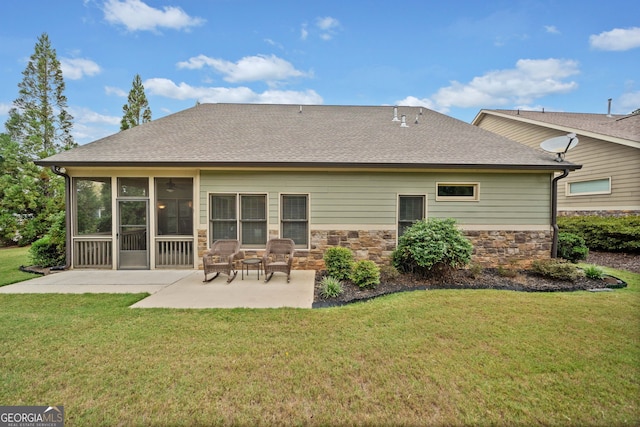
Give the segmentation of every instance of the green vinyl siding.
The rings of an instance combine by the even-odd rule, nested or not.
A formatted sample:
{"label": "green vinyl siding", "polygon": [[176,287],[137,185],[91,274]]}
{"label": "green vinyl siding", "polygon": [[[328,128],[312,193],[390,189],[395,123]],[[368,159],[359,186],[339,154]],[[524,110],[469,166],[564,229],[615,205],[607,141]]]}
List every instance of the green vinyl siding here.
{"label": "green vinyl siding", "polygon": [[[207,194],[214,193],[268,194],[268,220],[271,225],[279,224],[279,198],[281,194],[309,194],[310,227],[335,224],[385,226],[396,227],[398,195],[426,195],[426,217],[455,217],[461,224],[496,225],[545,225],[549,223],[550,211],[550,187],[551,175],[544,173],[484,173],[350,172],[248,172],[202,171],[200,183],[200,223],[205,224],[208,218],[208,207]],[[458,183],[479,183],[479,201],[435,201],[437,182]]]}

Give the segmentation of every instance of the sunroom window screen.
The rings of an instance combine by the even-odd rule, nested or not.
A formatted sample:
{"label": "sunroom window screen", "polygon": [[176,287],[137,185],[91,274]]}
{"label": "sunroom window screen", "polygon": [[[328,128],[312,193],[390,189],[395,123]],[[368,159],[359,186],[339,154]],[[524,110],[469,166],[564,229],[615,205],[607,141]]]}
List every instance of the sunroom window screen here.
{"label": "sunroom window screen", "polygon": [[293,239],[297,246],[302,247],[306,247],[308,243],[307,195],[282,195],[281,213],[282,237]]}
{"label": "sunroom window screen", "polygon": [[424,196],[399,196],[399,211],[398,234],[400,236],[415,222],[424,219]]}

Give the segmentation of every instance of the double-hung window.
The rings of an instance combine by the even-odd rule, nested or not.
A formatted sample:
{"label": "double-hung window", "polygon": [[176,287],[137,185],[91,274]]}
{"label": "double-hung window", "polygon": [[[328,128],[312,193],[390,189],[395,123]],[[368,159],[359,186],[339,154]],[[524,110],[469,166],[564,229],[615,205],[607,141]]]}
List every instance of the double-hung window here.
{"label": "double-hung window", "polygon": [[302,194],[286,194],[281,196],[281,236],[284,238],[289,238],[293,240],[298,248],[308,248],[309,232],[308,207],[308,195]]}
{"label": "double-hung window", "polygon": [[210,199],[210,243],[220,239],[239,239],[242,247],[251,248],[265,247],[267,239],[267,195],[243,194],[211,194]]}
{"label": "double-hung window", "polygon": [[414,223],[425,218],[425,195],[400,195],[398,201],[398,236],[400,236]]}

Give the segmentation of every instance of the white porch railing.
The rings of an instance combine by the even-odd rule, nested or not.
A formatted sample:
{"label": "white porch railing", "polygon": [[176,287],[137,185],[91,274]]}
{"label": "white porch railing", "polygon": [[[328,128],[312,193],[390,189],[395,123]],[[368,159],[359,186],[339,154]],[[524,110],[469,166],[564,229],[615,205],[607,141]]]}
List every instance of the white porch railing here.
{"label": "white porch railing", "polygon": [[74,238],[74,243],[73,266],[76,268],[112,268],[112,238],[93,238]]}
{"label": "white porch railing", "polygon": [[155,258],[156,268],[193,268],[194,264],[194,245],[193,238],[177,237],[164,237],[160,238],[156,238],[155,249]]}

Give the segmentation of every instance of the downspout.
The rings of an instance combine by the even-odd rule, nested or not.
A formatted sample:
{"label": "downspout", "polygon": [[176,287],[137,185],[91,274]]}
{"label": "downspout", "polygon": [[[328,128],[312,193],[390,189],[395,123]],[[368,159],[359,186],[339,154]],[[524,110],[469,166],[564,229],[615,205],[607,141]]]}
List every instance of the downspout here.
{"label": "downspout", "polygon": [[71,202],[70,198],[71,192],[71,181],[69,175],[66,174],[66,169],[55,165],[51,167],[52,172],[60,176],[64,177],[65,181],[65,231],[66,235],[65,240],[65,265],[63,266],[54,267],[51,269],[69,269],[71,264]]}
{"label": "downspout", "polygon": [[558,238],[559,228],[557,224],[557,182],[561,179],[567,177],[569,173],[569,169],[564,169],[562,174],[556,177],[552,181],[552,194],[551,221],[553,229],[553,233],[551,254],[551,258],[557,258],[558,242]]}

